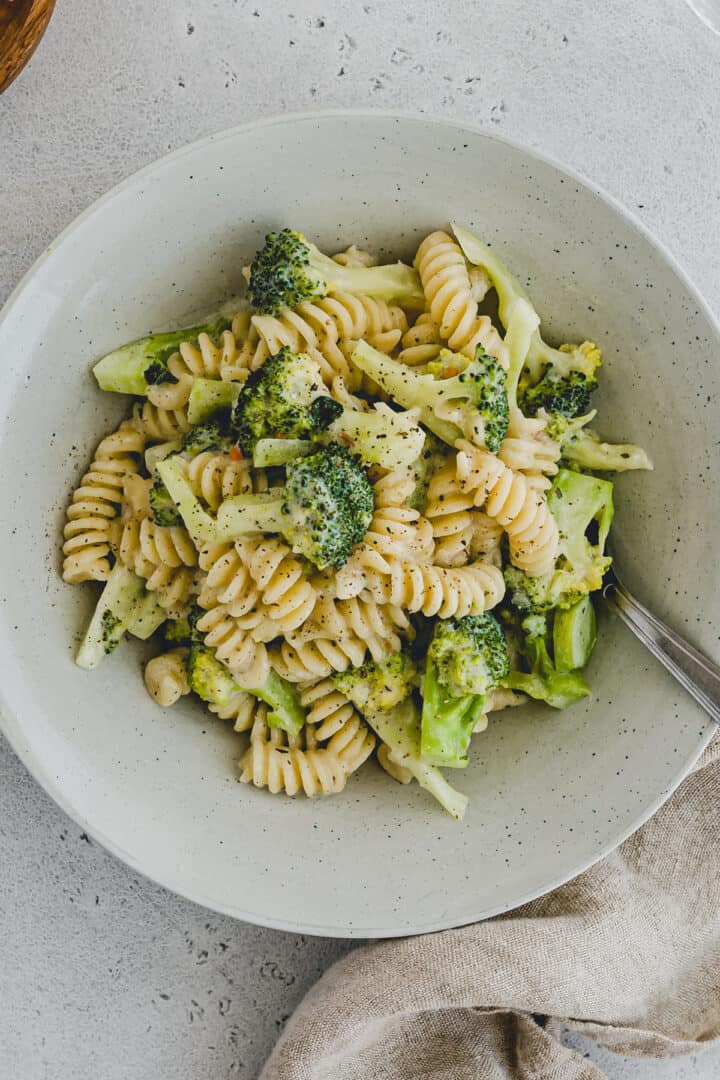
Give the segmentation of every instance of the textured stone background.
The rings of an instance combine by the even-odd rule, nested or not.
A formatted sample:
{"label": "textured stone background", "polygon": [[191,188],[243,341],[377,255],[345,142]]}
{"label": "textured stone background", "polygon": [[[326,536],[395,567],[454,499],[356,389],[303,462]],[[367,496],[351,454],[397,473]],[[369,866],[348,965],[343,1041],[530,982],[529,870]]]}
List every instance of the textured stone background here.
{"label": "textured stone background", "polygon": [[[458,118],[522,139],[581,170],[637,211],[680,259],[716,310],[720,310],[720,43],[679,0],[500,0],[488,5],[456,0],[411,3],[286,0],[79,0],[59,6],[45,38],[26,71],[0,100],[0,302],[56,234],[96,197],[134,170],[189,140],[257,116],[323,107],[401,108]],[[16,1080],[205,1080],[255,1076],[286,1016],[326,966],[349,947],[343,943],[268,931],[215,916],[141,880],[84,837],[39,789],[0,738],[0,1074]],[[582,1044],[583,1050],[617,1080],[707,1080],[720,1074],[720,1052],[663,1064],[624,1060]]]}

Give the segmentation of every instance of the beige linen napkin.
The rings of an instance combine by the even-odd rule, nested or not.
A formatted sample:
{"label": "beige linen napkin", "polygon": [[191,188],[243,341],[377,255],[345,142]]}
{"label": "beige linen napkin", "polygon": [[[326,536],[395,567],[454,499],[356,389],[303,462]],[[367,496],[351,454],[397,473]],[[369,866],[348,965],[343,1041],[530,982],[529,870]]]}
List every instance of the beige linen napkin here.
{"label": "beige linen napkin", "polygon": [[510,1077],[525,1080],[596,1080],[604,1075],[595,1066],[558,1042],[565,1026],[590,1036],[610,1049],[630,1055],[667,1056],[686,1054],[719,1038],[720,1023],[720,735],[694,771],[653,819],[607,858],[567,885],[502,917],[455,930],[370,945],[354,951],[327,972],[299,1006],[263,1072],[261,1080],[416,1080],[427,1076],[443,1080],[498,1080]]}

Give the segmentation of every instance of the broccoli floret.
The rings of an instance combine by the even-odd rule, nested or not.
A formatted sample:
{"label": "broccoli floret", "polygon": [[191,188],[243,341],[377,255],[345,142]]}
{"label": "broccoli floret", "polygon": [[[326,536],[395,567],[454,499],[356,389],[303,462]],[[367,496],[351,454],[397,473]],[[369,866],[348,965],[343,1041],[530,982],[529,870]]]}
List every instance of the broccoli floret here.
{"label": "broccoli floret", "polygon": [[187,412],[188,422],[194,426],[199,424],[216,414],[220,410],[230,411],[235,403],[241,390],[241,384],[237,382],[196,377],[193,382],[187,405]]}
{"label": "broccoli floret", "polygon": [[468,363],[464,358],[444,359],[440,379],[430,371],[410,367],[381,353],[364,341],[359,341],[352,359],[358,367],[378,383],[392,398],[406,409],[419,408],[421,422],[443,441],[451,445],[464,436],[496,452],[500,446],[508,426],[508,400],[504,372],[496,360],[489,358],[479,346],[473,360]]}
{"label": "broccoli floret", "polygon": [[203,612],[197,605],[192,605],[187,615],[180,619],[168,620],[163,629],[163,636],[166,642],[181,645],[202,644],[204,639],[196,625]]}
{"label": "broccoli floret", "polygon": [[546,371],[538,383],[526,389],[521,398],[521,406],[524,413],[530,416],[536,416],[541,408],[552,417],[572,418],[580,416],[589,410],[591,395],[597,387],[597,381],[578,371],[571,372],[566,376],[561,375],[551,366]]}
{"label": "broccoli floret", "polygon": [[602,441],[594,431],[586,427],[594,419],[596,412],[592,411],[586,415],[571,419],[555,414],[548,419],[547,433],[560,444],[562,459],[573,467],[595,471],[611,471],[620,472],[634,470],[653,470],[653,465],[646,452],[639,446],[632,444],[613,444]]}
{"label": "broccoli floret", "polygon": [[159,475],[155,475],[149,495],[149,500],[152,516],[157,524],[164,527],[183,526],[182,518],[175,503]]}
{"label": "broccoli floret", "polygon": [[391,265],[370,267],[351,267],[341,266],[323,254],[299,232],[286,228],[279,232],[267,234],[264,245],[256,254],[251,264],[249,276],[249,291],[252,302],[260,312],[276,315],[285,308],[293,308],[304,301],[323,297],[329,293],[340,291],[363,294],[410,307],[423,308],[425,300],[419,276],[415,270],[401,263]]}
{"label": "broccoli floret", "polygon": [[262,687],[241,686],[222,663],[218,661],[213,650],[203,645],[195,644],[191,647],[187,663],[188,682],[191,689],[204,701],[223,707],[230,705],[234,696],[243,691],[253,694],[271,707],[267,717],[269,726],[279,728],[294,736],[298,734],[305,722],[305,712],[301,704],[297,688],[272,670]]}
{"label": "broccoli floret", "polygon": [[[559,533],[558,555],[554,569],[543,575],[531,577],[514,567],[507,567],[503,573],[515,607],[525,611],[543,612],[555,607],[570,608],[590,592],[601,588],[603,576],[611,564],[611,558],[603,553],[613,515],[613,484],[609,481],[562,469],[558,473],[548,494],[548,506],[557,522]],[[597,532],[592,540],[587,534],[590,529]]]}
{"label": "broccoli floret", "polygon": [[340,447],[330,446],[288,465],[285,487],[260,495],[243,495],[231,497],[222,503],[215,519],[203,508],[190,486],[181,463],[170,457],[159,463],[156,468],[177,506],[190,535],[199,543],[222,542],[251,532],[280,532],[295,549],[319,568],[343,566],[368,529],[374,509],[373,489],[364,470],[350,454]]}
{"label": "broccoli floret", "polygon": [[424,758],[434,764],[463,768],[467,763],[467,752],[474,727],[485,706],[487,693],[508,673],[509,668],[505,638],[501,626],[490,612],[476,616],[438,621],[428,650],[423,688],[421,751]]}
{"label": "broccoli floret", "polygon": [[183,452],[192,457],[205,451],[211,451],[226,454],[230,452],[236,441],[230,426],[230,413],[226,410],[217,411],[210,419],[191,428],[184,438],[182,446]]}
{"label": "broccoli floret", "polygon": [[148,386],[166,382],[177,382],[176,378],[168,371],[168,361],[183,342],[196,340],[201,333],[216,337],[233,324],[227,317],[217,317],[204,325],[195,326],[176,331],[151,335],[126,344],[103,357],[94,365],[93,372],[101,389],[105,390],[142,396],[146,395]]}
{"label": "broccoli floret", "polygon": [[147,614],[145,599],[147,595],[144,580],[118,562],[113,568],[104,586],[76,658],[77,665],[85,669],[94,669],[105,656],[114,651],[124,635],[134,627],[140,615]]}
{"label": "broccoli floret", "polygon": [[468,695],[485,695],[507,673],[508,665],[506,646],[502,628],[492,613],[486,612],[479,615],[437,621],[428,656],[435,666],[439,683],[447,689],[451,696],[458,698]]}
{"label": "broccoli floret", "polygon": [[402,653],[396,653],[381,661],[369,661],[360,666],[332,676],[335,686],[363,713],[387,712],[403,701],[411,691],[415,674],[415,666],[410,658]]}
{"label": "broccoli floret", "polygon": [[522,618],[515,613],[507,611],[505,615],[508,634],[528,670],[511,670],[501,681],[502,686],[525,694],[558,709],[566,708],[589,694],[589,687],[579,671],[558,672],[550,653],[552,614],[531,613]]}
{"label": "broccoli floret", "polygon": [[388,712],[365,712],[365,718],[391,752],[394,760],[410,771],[419,784],[426,790],[458,821],[463,818],[468,802],[467,797],[456,790],[446,781],[439,769],[422,759],[420,752],[420,719],[418,709],[411,696]]}
{"label": "broccoli floret", "polygon": [[281,435],[290,440],[309,440],[322,444],[334,441],[359,454],[367,464],[377,464],[390,468],[416,460],[422,449],[425,435],[412,417],[395,413],[380,404],[371,412],[346,409],[327,394],[319,369],[309,356],[284,348],[249,376],[239,396],[233,412],[233,423],[241,447],[246,454],[254,454],[262,443],[256,464],[291,460],[299,454],[293,448],[286,458],[276,446],[268,458],[267,443]]}

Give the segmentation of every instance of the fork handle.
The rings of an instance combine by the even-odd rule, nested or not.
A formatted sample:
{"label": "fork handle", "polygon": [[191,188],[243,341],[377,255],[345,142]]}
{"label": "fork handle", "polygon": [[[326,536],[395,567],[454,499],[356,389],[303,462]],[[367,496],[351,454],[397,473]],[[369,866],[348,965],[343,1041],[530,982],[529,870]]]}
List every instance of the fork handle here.
{"label": "fork handle", "polygon": [[620,583],[616,581],[605,585],[603,595],[623,621],[635,635],[688,692],[716,724],[720,724],[720,667],[711,661],[655,616]]}

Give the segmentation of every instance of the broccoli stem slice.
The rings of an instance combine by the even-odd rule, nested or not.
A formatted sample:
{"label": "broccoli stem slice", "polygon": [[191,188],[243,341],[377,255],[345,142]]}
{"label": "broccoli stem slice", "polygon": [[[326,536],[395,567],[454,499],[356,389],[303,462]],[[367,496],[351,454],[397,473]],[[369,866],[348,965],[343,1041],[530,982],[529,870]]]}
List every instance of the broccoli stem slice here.
{"label": "broccoli stem slice", "polygon": [[241,383],[202,378],[195,378],[188,400],[187,413],[189,423],[194,426],[200,423],[221,409],[233,407],[241,391]]}
{"label": "broccoli stem slice", "polygon": [[587,595],[569,609],[556,610],[553,622],[553,653],[556,671],[569,672],[582,668],[587,664],[596,642],[597,628],[595,612],[591,597]]}
{"label": "broccoli stem slice", "polygon": [[149,335],[124,345],[102,357],[92,369],[101,390],[143,396],[147,393],[148,383],[145,372],[154,365],[165,366],[169,357],[183,342],[196,339],[202,332],[214,337],[232,325],[228,317],[216,317],[204,324],[170,332]]}
{"label": "broccoli stem slice", "polygon": [[262,438],[256,443],[253,452],[253,464],[257,467],[267,467],[282,466],[290,463],[299,457],[306,456],[313,452],[315,448],[310,441],[287,438]]}
{"label": "broccoli stem slice", "polygon": [[181,439],[177,439],[162,443],[152,445],[145,450],[145,464],[146,468],[151,475],[154,472],[158,463],[172,454],[179,452],[182,448],[183,443]]}
{"label": "broccoli stem slice", "polygon": [[412,417],[387,410],[368,412],[344,409],[342,414],[327,429],[326,435],[344,445],[350,444],[348,450],[358,453],[366,464],[374,464],[390,469],[400,466],[412,464],[421,455],[426,435]]}
{"label": "broccoli stem slice", "polygon": [[597,471],[607,471],[620,472],[636,470],[653,470],[653,463],[645,451],[640,447],[633,444],[612,444],[604,442],[591,430],[583,429],[562,444],[562,459],[580,468]]}
{"label": "broccoli stem slice", "polygon": [[329,292],[343,291],[355,294],[362,294],[416,309],[422,309],[425,305],[425,297],[419,275],[416,270],[406,264],[400,263],[371,267],[345,267],[326,256],[312,243],[308,243],[310,265],[325,282]]}
{"label": "broccoli stem slice", "polygon": [[[527,292],[493,251],[475,233],[453,222],[452,227],[456,238],[466,258],[472,265],[481,266],[486,270],[496,291],[498,299],[498,312],[504,327],[509,328],[512,311],[518,300],[526,302],[534,311],[534,306]],[[547,345],[540,334],[538,317],[538,326],[533,333],[525,363],[530,373],[533,382],[538,381],[543,370],[549,365],[557,366],[560,371],[567,370],[568,357],[559,350]]]}
{"label": "broccoli stem slice", "polygon": [[128,627],[128,632],[133,636],[141,640],[146,640],[169,618],[166,610],[160,606],[154,593],[146,592],[137,605],[136,612],[132,622]]}
{"label": "broccoli stem slice", "polygon": [[437,417],[432,409],[442,397],[450,398],[448,394],[439,393],[438,381],[431,375],[421,374],[380,352],[361,339],[353,354],[353,362],[380,385],[395,401],[406,409],[419,408],[419,420],[443,441],[452,446],[463,436],[461,429],[454,424]]}
{"label": "broccoli stem slice", "polygon": [[306,719],[306,712],[301,704],[297,687],[283,678],[272,669],[263,687],[247,689],[270,707],[267,717],[268,726],[281,729],[291,736],[296,736],[302,728]]}
{"label": "broccoli stem slice", "polygon": [[422,759],[432,765],[459,768],[465,768],[468,763],[468,750],[475,722],[484,704],[485,698],[477,695],[466,695],[456,698],[451,697],[438,681],[436,665],[428,658],[423,682],[420,750]]}
{"label": "broccoli stem slice", "polygon": [[567,673],[553,673],[542,676],[538,674],[512,671],[500,683],[503,687],[524,693],[537,700],[543,701],[553,708],[564,709],[589,695],[590,689],[582,675],[578,671]]}
{"label": "broccoli stem slice", "polygon": [[106,581],[76,657],[76,664],[83,669],[91,670],[97,667],[104,657],[114,650],[131,626],[136,625],[141,613],[141,604],[146,595],[145,583],[141,578],[120,563],[116,563]]}
{"label": "broccoli stem slice", "polygon": [[468,802],[467,797],[453,788],[445,779],[439,770],[421,759],[419,751],[420,726],[418,711],[413,701],[409,698],[387,713],[376,712],[364,713],[365,718],[403,766],[409,770],[421,786],[426,790],[458,821],[464,816]]}
{"label": "broccoli stem slice", "polygon": [[229,541],[247,533],[260,532],[282,532],[288,523],[283,508],[284,496],[276,491],[253,495],[235,496],[224,501],[220,506],[217,517],[213,518],[202,505],[192,490],[181,463],[176,458],[170,457],[157,463],[157,471],[193,540],[199,545]]}

